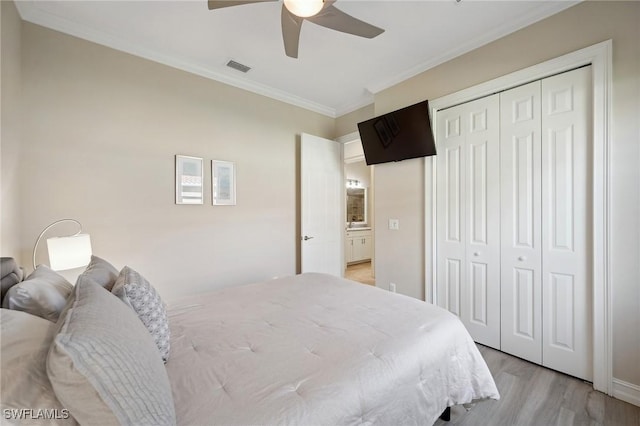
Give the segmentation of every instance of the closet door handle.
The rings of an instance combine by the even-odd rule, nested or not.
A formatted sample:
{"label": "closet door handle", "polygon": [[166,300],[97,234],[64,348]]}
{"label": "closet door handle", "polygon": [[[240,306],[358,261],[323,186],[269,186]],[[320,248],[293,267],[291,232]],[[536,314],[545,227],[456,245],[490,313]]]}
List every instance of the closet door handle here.
{"label": "closet door handle", "polygon": [[480,254],[480,252],[475,252],[474,251],[473,256],[478,257]]}
{"label": "closet door handle", "polygon": [[520,261],[524,261],[526,260],[526,256],[519,256],[518,259]]}

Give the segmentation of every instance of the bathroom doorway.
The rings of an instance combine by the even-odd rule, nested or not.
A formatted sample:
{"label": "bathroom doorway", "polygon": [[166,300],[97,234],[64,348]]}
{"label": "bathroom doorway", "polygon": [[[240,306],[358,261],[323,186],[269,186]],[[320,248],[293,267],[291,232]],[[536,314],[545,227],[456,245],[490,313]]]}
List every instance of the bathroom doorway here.
{"label": "bathroom doorway", "polygon": [[375,286],[375,248],[374,240],[375,236],[374,219],[374,181],[373,166],[367,166],[359,137],[344,144],[345,162],[344,167],[345,189],[345,278],[365,284]]}

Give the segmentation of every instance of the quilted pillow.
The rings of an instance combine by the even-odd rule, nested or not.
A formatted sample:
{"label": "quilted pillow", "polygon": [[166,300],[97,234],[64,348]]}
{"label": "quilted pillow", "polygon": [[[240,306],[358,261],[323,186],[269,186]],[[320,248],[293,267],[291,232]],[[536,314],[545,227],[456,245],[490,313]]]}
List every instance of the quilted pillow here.
{"label": "quilted pillow", "polygon": [[165,367],[149,334],[134,312],[102,287],[89,279],[78,283],[65,311],[58,322],[57,331],[47,357],[47,373],[56,396],[81,425],[176,425],[175,411],[171,388]]}
{"label": "quilted pillow", "polygon": [[153,337],[162,357],[165,362],[169,359],[170,343],[170,334],[167,315],[165,306],[160,296],[153,286],[143,277],[137,272],[126,265],[120,273],[112,289],[112,293],[122,300],[133,309]]}
{"label": "quilted pillow", "polygon": [[63,277],[44,265],[39,265],[34,272],[27,277],[25,281],[11,287],[5,296],[2,307],[9,309],[22,311],[55,322],[64,308],[68,297],[72,293],[73,286]]}
{"label": "quilted pillow", "polygon": [[112,265],[104,259],[92,255],[90,263],[87,266],[85,270],[77,279],[77,283],[87,280],[90,280],[100,285],[110,291],[112,288],[118,275],[118,270]]}

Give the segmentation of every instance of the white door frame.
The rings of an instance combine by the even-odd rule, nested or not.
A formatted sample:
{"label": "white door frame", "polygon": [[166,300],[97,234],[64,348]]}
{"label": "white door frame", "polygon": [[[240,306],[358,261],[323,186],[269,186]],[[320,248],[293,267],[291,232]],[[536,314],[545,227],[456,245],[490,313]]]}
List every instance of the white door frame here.
{"label": "white door frame", "polygon": [[[611,395],[613,390],[612,361],[612,324],[610,274],[611,267],[610,254],[611,204],[610,193],[611,148],[610,144],[611,132],[612,56],[612,41],[608,40],[597,44],[489,81],[434,100],[430,101],[432,125],[435,134],[437,124],[436,115],[439,110],[482,97],[585,65],[591,65],[593,73],[593,165],[593,246],[592,250],[593,268],[593,385],[594,389]],[[436,165],[432,157],[426,157],[425,163],[425,300],[433,303],[436,299],[436,260],[436,225]]]}

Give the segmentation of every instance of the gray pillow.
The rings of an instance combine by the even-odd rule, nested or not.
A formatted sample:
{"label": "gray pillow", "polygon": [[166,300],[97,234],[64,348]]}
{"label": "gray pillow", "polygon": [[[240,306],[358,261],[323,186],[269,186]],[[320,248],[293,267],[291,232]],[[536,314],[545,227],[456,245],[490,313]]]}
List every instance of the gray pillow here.
{"label": "gray pillow", "polygon": [[89,280],[82,280],[76,285],[70,304],[58,322],[58,329],[47,358],[47,372],[56,396],[80,424],[172,425],[176,423],[174,405],[170,385],[165,367],[151,336],[133,311],[101,286]]}
{"label": "gray pillow", "polygon": [[0,257],[0,298],[4,299],[6,292],[14,285],[22,281],[24,277],[23,269],[19,267],[14,259],[10,257]]}
{"label": "gray pillow", "polygon": [[101,258],[92,255],[90,263],[87,266],[85,270],[77,279],[77,283],[81,281],[89,279],[110,291],[112,288],[118,276],[118,270],[108,262]]}
{"label": "gray pillow", "polygon": [[[41,318],[22,312],[2,309],[0,313],[0,319],[2,343],[2,355],[0,359],[0,387],[2,391],[2,397],[0,403],[3,417],[2,424],[13,424],[41,426],[54,425],[78,425],[56,397],[46,371],[46,359],[56,328],[56,324]],[[28,417],[11,415],[11,410],[32,409],[33,415],[37,416],[40,410],[47,410],[56,418],[34,417]]]}
{"label": "gray pillow", "polygon": [[170,348],[170,333],[165,305],[154,287],[143,277],[137,272],[126,265],[120,273],[112,289],[112,293],[122,300],[133,309],[154,339],[164,362],[168,361]]}
{"label": "gray pillow", "polygon": [[34,272],[27,277],[26,280],[11,287],[5,296],[2,307],[7,309],[23,311],[51,321],[56,322],[59,316],[66,304],[68,296],[71,294],[73,287],[66,279],[44,265],[39,265]]}

